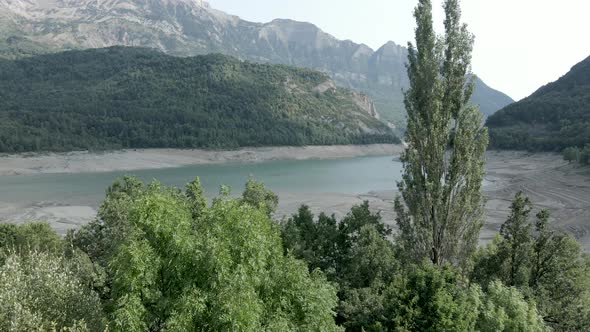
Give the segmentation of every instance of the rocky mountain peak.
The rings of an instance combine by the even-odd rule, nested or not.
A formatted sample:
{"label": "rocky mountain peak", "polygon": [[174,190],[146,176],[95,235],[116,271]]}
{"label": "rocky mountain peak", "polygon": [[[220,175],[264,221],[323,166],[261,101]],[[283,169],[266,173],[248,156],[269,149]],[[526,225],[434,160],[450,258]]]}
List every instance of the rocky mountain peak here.
{"label": "rocky mountain peak", "polygon": [[0,0],[0,6],[4,7],[3,12],[17,18],[41,22],[51,21],[57,23],[65,23],[73,20],[86,21],[85,23],[117,17],[124,17],[128,19],[161,20],[174,15],[179,7],[194,14],[210,9],[209,3],[203,0]]}
{"label": "rocky mountain peak", "polygon": [[294,21],[295,20],[283,19],[276,19],[264,25],[259,32],[259,38],[265,40],[273,40],[281,42],[285,47],[290,43],[295,43],[307,47],[311,46],[319,49],[323,48],[334,47],[339,41],[332,36],[324,32],[311,23]]}
{"label": "rocky mountain peak", "polygon": [[[407,53],[405,48],[390,41],[376,51],[366,45],[347,40],[340,40],[309,23],[283,19],[277,19],[265,24],[249,22],[210,7],[205,0],[0,0],[0,57],[11,58],[70,49],[99,48],[113,46],[136,46],[154,48],[173,55],[187,56],[210,53],[221,53],[252,61],[284,64],[320,70],[330,75],[338,85],[359,90],[374,98],[377,110],[388,120],[397,121],[403,128],[403,97],[401,91],[408,86],[405,66]],[[485,96],[479,104],[489,112],[493,112],[511,100],[482,85],[481,89]],[[495,99],[492,104],[486,99]]]}
{"label": "rocky mountain peak", "polygon": [[406,48],[400,45],[399,45],[392,41],[388,41],[388,42],[379,48],[376,52],[378,54],[382,56],[395,57],[405,57],[407,56],[407,52]]}

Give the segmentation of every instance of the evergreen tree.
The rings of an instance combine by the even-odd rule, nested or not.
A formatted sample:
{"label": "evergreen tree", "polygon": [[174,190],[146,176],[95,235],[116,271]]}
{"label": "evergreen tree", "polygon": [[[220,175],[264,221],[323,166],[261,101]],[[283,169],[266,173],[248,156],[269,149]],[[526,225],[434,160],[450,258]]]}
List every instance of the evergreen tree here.
{"label": "evergreen tree", "polygon": [[488,289],[496,280],[520,290],[528,300],[534,300],[545,323],[555,331],[590,331],[590,262],[575,239],[563,232],[553,229],[549,223],[549,213],[546,209],[538,212],[534,223],[528,219],[533,205],[522,193],[518,193],[511,207],[511,212],[507,220],[502,226],[500,234],[488,247],[479,251],[474,257],[475,264],[470,280]]}
{"label": "evergreen tree", "polygon": [[505,280],[507,285],[512,286],[523,283],[526,278],[523,272],[527,267],[527,259],[530,255],[531,245],[532,240],[530,235],[532,226],[527,220],[532,209],[532,205],[529,199],[522,192],[518,192],[511,206],[511,213],[505,223],[501,226],[500,233],[504,240],[502,243],[502,251],[507,253],[504,260],[508,266]]}
{"label": "evergreen tree", "polygon": [[400,229],[399,241],[410,261],[420,261],[425,258],[440,266],[446,263],[460,264],[475,248],[479,232],[482,225],[484,200],[481,189],[484,175],[485,152],[488,141],[487,129],[481,127],[482,119],[477,109],[467,103],[473,92],[473,76],[469,74],[473,37],[467,30],[466,25],[460,23],[459,0],[446,0],[444,6],[446,16],[444,38],[438,40],[433,29],[431,0],[420,0],[414,14],[417,23],[416,36],[416,46],[409,44],[408,67],[410,87],[405,96],[405,104],[408,115],[408,125],[406,135],[408,146],[401,159],[404,165],[403,180],[398,184],[403,200],[398,197],[395,202],[396,220]]}

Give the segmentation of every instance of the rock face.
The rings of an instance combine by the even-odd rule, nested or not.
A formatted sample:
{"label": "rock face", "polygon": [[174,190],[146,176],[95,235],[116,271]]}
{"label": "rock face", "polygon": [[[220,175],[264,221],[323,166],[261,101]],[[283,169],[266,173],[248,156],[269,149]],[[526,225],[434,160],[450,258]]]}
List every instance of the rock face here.
{"label": "rock face", "polygon": [[353,93],[353,99],[356,105],[363,110],[373,117],[378,119],[381,117],[380,116],[376,109],[373,101],[366,95],[358,93]]}
{"label": "rock face", "polygon": [[[355,89],[369,95],[375,102],[375,106],[384,119],[403,126],[404,111],[402,90],[408,86],[405,65],[407,50],[391,41],[375,51],[363,44],[357,44],[348,40],[339,40],[322,31],[313,24],[280,19],[265,24],[253,23],[211,8],[207,2],[199,0],[0,0],[0,57],[11,58],[68,49],[98,48],[118,45],[152,47],[173,55],[184,56],[216,52],[230,55],[246,60],[285,64],[315,69],[329,73],[338,85]],[[508,97],[490,88],[479,80],[473,101],[480,105],[484,114],[490,114],[513,101]]]}

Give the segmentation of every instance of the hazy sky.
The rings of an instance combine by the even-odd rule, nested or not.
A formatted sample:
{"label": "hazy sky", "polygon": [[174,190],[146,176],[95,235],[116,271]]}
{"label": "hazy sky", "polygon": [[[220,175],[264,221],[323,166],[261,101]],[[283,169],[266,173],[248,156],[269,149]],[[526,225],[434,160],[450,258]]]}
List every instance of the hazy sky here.
{"label": "hazy sky", "polygon": [[[462,0],[463,20],[470,25],[470,30],[476,37],[473,59],[473,70],[488,84],[518,100],[527,96],[546,83],[556,80],[578,62],[590,56],[590,0]],[[247,20],[258,22],[267,22],[275,18],[287,18],[310,22],[340,39],[350,39],[358,43],[364,43],[375,49],[390,40],[405,46],[413,37],[414,24],[412,11],[418,0],[208,0],[212,7],[237,15]],[[435,18],[442,30],[442,0],[434,0]]]}

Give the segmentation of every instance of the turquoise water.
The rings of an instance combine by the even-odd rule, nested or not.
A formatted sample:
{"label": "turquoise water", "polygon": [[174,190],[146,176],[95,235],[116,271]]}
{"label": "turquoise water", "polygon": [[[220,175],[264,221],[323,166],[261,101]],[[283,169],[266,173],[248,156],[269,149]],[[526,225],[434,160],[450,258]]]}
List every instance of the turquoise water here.
{"label": "turquoise water", "polygon": [[216,194],[222,184],[229,185],[237,193],[241,192],[248,177],[252,176],[266,184],[268,188],[278,193],[302,192],[309,193],[337,193],[358,194],[376,190],[390,190],[395,188],[395,181],[401,177],[401,164],[390,156],[365,157],[331,160],[279,161],[270,161],[255,163],[232,163],[213,165],[200,165],[163,169],[77,174],[45,174],[21,176],[0,176],[0,202],[21,203],[52,202],[70,205],[98,205],[103,198],[106,188],[116,179],[125,175],[134,175],[144,181],[158,180],[163,184],[181,187],[196,177],[200,177],[206,192],[210,196]]}

